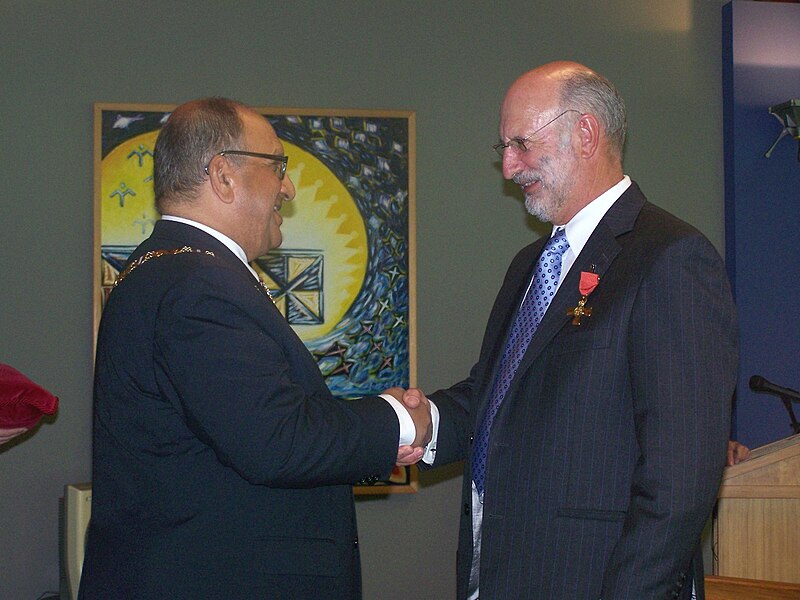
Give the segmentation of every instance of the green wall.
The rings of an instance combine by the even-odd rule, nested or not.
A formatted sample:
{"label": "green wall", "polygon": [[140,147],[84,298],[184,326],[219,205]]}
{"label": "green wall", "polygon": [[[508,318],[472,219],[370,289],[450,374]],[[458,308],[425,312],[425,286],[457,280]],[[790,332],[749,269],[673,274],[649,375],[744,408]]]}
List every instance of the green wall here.
{"label": "green wall", "polygon": [[[626,169],[652,200],[701,228],[722,251],[723,213],[720,41],[721,0],[655,0],[456,2],[279,2],[248,0],[233,2],[73,2],[0,0],[0,162],[3,174],[0,209],[0,362],[9,363],[61,397],[60,414],[29,436],[0,450],[0,599],[33,600],[45,591],[58,589],[57,513],[63,484],[90,479],[92,338],[91,287],[92,235],[92,103],[99,102],[175,103],[217,93],[259,106],[410,109],[417,112],[418,368],[420,386],[429,390],[463,379],[477,354],[485,320],[508,263],[517,249],[547,230],[524,214],[518,191],[503,183],[491,145],[497,138],[497,109],[505,89],[521,72],[558,57],[579,60],[607,75],[621,90],[631,110]],[[423,477],[420,493],[358,502],[366,600],[453,599],[460,476],[456,468]]]}

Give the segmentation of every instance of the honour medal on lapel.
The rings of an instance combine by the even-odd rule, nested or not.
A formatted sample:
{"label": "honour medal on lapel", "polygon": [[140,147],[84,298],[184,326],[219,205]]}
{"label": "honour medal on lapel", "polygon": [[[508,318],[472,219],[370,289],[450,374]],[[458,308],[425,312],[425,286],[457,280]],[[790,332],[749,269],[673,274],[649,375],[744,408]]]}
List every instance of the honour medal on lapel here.
{"label": "honour medal on lapel", "polygon": [[590,317],[592,314],[592,308],[586,305],[588,297],[597,286],[599,282],[600,278],[598,274],[594,272],[595,267],[593,264],[591,272],[582,271],[579,284],[579,293],[582,295],[576,307],[568,309],[567,314],[568,317],[573,317],[572,322],[573,326],[580,326],[582,317]]}

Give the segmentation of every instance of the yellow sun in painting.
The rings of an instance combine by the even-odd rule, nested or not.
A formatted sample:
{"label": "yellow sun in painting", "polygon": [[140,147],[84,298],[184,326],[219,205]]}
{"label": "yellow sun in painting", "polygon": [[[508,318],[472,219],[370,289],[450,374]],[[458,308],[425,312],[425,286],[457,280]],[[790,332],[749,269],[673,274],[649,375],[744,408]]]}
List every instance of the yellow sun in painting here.
{"label": "yellow sun in painting", "polygon": [[[341,320],[356,298],[363,284],[367,268],[368,252],[367,232],[361,213],[347,189],[325,165],[314,155],[284,140],[285,151],[289,158],[287,176],[291,178],[297,191],[294,201],[283,205],[282,212],[284,219],[281,229],[283,240],[280,250],[289,253],[293,250],[320,252],[323,256],[322,323],[317,325],[294,325],[293,327],[303,341],[309,342],[330,332]],[[307,302],[317,304],[310,297]],[[267,281],[268,285],[274,286],[274,282]],[[318,307],[309,305],[315,312]],[[304,301],[302,296],[296,300]]]}

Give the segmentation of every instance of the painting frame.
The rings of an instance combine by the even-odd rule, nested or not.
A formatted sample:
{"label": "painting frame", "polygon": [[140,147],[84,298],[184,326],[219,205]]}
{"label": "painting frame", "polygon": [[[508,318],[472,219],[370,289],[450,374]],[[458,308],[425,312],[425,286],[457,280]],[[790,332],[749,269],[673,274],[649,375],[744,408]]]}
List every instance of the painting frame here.
{"label": "painting frame", "polygon": [[[252,107],[270,121],[289,155],[289,174],[298,187],[296,200],[283,207],[291,216],[284,221],[284,245],[251,263],[277,293],[277,305],[312,352],[333,394],[344,399],[378,393],[389,387],[414,387],[416,382],[416,113],[403,110],[294,108],[260,106]],[[158,216],[152,204],[152,151],[158,131],[176,104],[94,103],[94,207],[92,297],[94,346],[104,303],[115,277],[131,250],[148,236]],[[390,481],[353,487],[356,494],[416,493],[419,485],[416,467],[395,468]],[[311,231],[304,231],[302,214],[309,193],[316,209],[335,217],[336,229],[327,226],[328,220],[306,213]],[[292,249],[292,240],[307,240],[311,234],[324,240],[322,247],[307,248],[300,242]],[[295,274],[306,267],[300,292],[296,276],[290,284],[287,273]],[[336,285],[337,279],[349,285]]]}

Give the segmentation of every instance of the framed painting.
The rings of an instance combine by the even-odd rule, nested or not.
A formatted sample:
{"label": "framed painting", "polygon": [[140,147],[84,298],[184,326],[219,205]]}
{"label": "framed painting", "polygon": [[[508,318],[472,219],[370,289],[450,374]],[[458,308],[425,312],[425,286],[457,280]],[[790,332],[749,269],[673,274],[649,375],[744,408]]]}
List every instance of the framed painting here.
{"label": "framed painting", "polygon": [[[345,399],[379,393],[392,386],[413,387],[416,381],[415,264],[415,117],[414,112],[312,109],[258,108],[275,129],[289,158],[287,173],[298,191],[294,200],[283,207],[282,246],[250,263],[270,287],[279,309],[315,358],[332,394]],[[159,216],[155,208],[152,180],[154,147],[159,131],[175,106],[167,105],[97,103],[94,108],[95,145],[94,156],[94,330],[96,334],[104,302],[129,255],[150,233]],[[409,493],[417,490],[416,469],[396,468],[389,482],[356,487],[356,493]]]}

